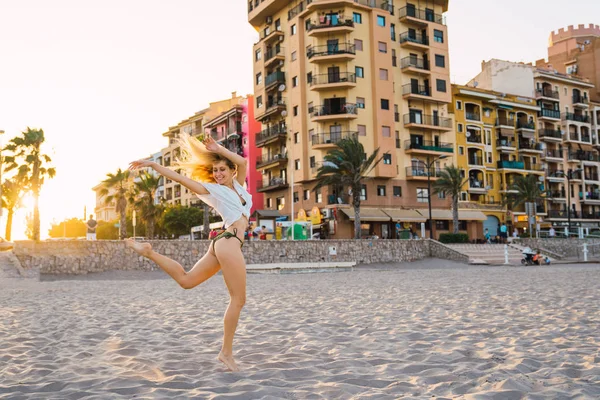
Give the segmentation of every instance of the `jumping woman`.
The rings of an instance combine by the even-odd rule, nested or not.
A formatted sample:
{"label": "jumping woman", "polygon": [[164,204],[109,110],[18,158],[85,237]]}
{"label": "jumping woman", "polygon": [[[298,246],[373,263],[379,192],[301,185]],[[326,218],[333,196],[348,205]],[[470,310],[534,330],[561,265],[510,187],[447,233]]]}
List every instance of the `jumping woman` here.
{"label": "jumping woman", "polygon": [[246,295],[246,264],[241,250],[252,204],[252,198],[243,186],[247,172],[247,160],[217,144],[209,134],[202,141],[184,134],[180,139],[182,158],[176,164],[188,172],[189,178],[154,162],[145,160],[134,161],[130,165],[130,170],[150,167],[165,177],[181,184],[193,192],[203,201],[215,209],[223,219],[225,230],[212,240],[206,253],[188,273],[179,263],[154,251],[149,243],[141,243],[128,239],[125,244],[141,255],[153,261],[168,274],[184,289],[190,289],[204,282],[221,270],[230,296],[230,301],[224,316],[224,330],[223,343],[218,358],[231,372],[240,370],[233,359],[232,347],[240,313],[245,303]]}

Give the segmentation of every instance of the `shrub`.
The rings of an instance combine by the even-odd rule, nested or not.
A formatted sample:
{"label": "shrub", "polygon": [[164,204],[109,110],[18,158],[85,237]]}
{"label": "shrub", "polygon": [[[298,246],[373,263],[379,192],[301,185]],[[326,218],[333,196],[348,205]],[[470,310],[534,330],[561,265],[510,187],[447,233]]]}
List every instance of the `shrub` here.
{"label": "shrub", "polygon": [[452,234],[454,233],[443,233],[439,235],[439,241],[442,243],[467,243],[469,242],[469,238],[468,234],[464,233]]}

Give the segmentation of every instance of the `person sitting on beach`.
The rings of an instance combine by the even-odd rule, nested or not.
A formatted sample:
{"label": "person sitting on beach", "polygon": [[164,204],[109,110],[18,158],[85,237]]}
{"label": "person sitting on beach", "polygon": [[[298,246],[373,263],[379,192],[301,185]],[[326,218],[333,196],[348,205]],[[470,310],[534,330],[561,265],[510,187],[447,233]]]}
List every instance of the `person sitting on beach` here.
{"label": "person sitting on beach", "polygon": [[129,169],[151,168],[167,178],[181,184],[197,195],[200,199],[216,210],[222,216],[225,231],[213,238],[206,253],[188,273],[179,263],[154,251],[150,243],[141,243],[126,239],[126,245],[139,254],[153,261],[168,274],[184,289],[190,289],[204,282],[221,270],[230,296],[230,301],[224,317],[224,329],[223,342],[218,358],[231,371],[239,371],[233,356],[232,345],[240,314],[246,300],[246,264],[241,250],[245,231],[249,223],[250,212],[252,205],[252,197],[243,186],[247,173],[247,160],[217,144],[209,134],[200,141],[183,133],[179,140],[182,150],[182,159],[177,160],[177,167],[188,171],[189,178],[152,161],[140,160],[131,162]]}
{"label": "person sitting on beach", "polygon": [[540,265],[541,257],[540,250],[537,250],[536,254],[533,256],[532,260],[534,265]]}

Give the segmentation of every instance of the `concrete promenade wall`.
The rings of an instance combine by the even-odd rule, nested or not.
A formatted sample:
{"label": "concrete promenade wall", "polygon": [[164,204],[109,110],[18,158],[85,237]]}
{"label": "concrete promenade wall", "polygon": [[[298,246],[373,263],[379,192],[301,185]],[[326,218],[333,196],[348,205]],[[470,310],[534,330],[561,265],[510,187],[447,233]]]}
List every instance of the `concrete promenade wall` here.
{"label": "concrete promenade wall", "polygon": [[[300,263],[326,261],[352,261],[362,264],[412,261],[429,257],[431,243],[434,257],[445,258],[467,262],[464,257],[443,245],[438,246],[428,240],[317,240],[313,241],[259,241],[245,242],[243,252],[248,264]],[[155,270],[159,269],[154,263],[138,255],[126,247],[122,241],[52,241],[36,243],[29,241],[16,241],[13,252],[25,269],[38,269],[43,274],[82,274],[112,270]],[[209,241],[157,241],[150,241],[155,251],[177,260],[187,269],[191,268],[205,253],[208,247]],[[337,255],[330,255],[330,247],[335,247]]]}
{"label": "concrete promenade wall", "polygon": [[528,246],[533,249],[546,249],[556,253],[560,254],[564,257],[579,257],[583,258],[583,244],[587,242],[589,251],[588,255],[598,254],[600,250],[600,239],[581,239],[573,238],[569,239],[563,238],[543,239],[527,238],[517,239],[516,243],[523,246]]}

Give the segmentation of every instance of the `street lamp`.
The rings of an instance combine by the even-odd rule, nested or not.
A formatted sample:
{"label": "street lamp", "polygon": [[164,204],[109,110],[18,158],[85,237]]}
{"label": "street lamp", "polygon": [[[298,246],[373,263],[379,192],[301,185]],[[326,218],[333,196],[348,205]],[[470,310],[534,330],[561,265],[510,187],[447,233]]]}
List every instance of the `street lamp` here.
{"label": "street lamp", "polygon": [[[2,213],[3,209],[1,205],[2,193],[2,161],[3,163],[1,151],[2,150],[1,143],[0,144],[0,217],[2,217]],[[0,130],[0,136],[4,134],[5,132],[4,130]]]}
{"label": "street lamp", "polygon": [[567,186],[567,207],[568,227],[568,234],[567,238],[570,238],[571,232],[571,200],[570,198],[571,186],[570,182],[573,177],[573,173],[577,173],[582,172],[581,168],[574,170],[570,170],[570,168],[566,174],[564,171],[557,171],[557,173],[564,176],[567,180],[568,185]]}
{"label": "street lamp", "polygon": [[[290,120],[290,134],[287,139],[289,142],[289,159],[291,159],[290,178],[290,193],[291,227],[291,241],[295,240],[294,229],[294,199],[293,195],[294,191],[294,177],[295,161],[293,157],[293,114]],[[286,88],[285,84],[281,84],[278,88],[278,92],[282,93]],[[287,110],[283,110],[281,114],[284,118],[288,115]],[[293,106],[290,92],[290,106],[294,107]],[[288,145],[286,142],[286,147]]]}
{"label": "street lamp", "polygon": [[431,192],[431,168],[435,162],[448,157],[447,155],[443,155],[433,158],[430,162],[430,156],[428,154],[426,157],[427,161],[420,161],[425,164],[427,169],[428,193],[428,202],[430,237],[433,241],[433,226],[432,215]]}

